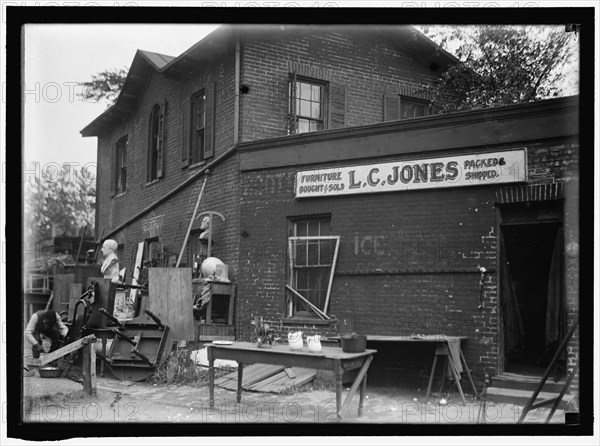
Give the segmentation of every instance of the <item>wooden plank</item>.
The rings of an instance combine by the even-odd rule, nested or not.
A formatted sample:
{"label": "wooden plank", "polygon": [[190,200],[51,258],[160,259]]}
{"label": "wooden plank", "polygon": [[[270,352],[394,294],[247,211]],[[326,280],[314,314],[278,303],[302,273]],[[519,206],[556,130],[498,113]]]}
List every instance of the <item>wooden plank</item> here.
{"label": "wooden plank", "polygon": [[69,298],[68,309],[68,320],[72,322],[76,303],[79,299],[83,293],[82,289],[83,287],[81,283],[72,283],[71,285]]}
{"label": "wooden plank", "polygon": [[185,340],[190,341],[194,339],[193,313],[191,309],[193,300],[192,283],[192,273],[191,268],[149,268],[148,272],[149,282],[149,295],[147,308],[159,317],[172,331],[174,341]]}
{"label": "wooden plank", "polygon": [[280,393],[294,386],[301,386],[315,379],[316,377],[316,370],[298,367],[294,367],[292,370],[296,378],[290,378],[284,371],[257,383],[249,388],[249,390],[272,393]]}
{"label": "wooden plank", "polygon": [[[277,365],[254,364],[246,367],[245,366],[242,384],[242,388],[247,390],[251,388],[251,386],[272,376],[283,371],[286,367]],[[215,380],[215,385],[232,390],[236,390],[237,386],[238,372],[236,371]]]}
{"label": "wooden plank", "polygon": [[294,373],[292,368],[286,368],[285,371],[286,375],[291,379],[292,379],[296,378],[296,375]]}
{"label": "wooden plank", "polygon": [[61,304],[65,303],[66,305],[69,301],[71,284],[75,281],[75,273],[70,273],[68,274],[58,274],[54,276],[53,287],[53,303],[52,307],[55,311],[59,313],[66,308]]}
{"label": "wooden plank", "polygon": [[83,353],[83,362],[82,366],[83,380],[83,391],[91,395],[96,395],[96,354],[95,350],[94,343],[88,343],[82,347]]}
{"label": "wooden plank", "polygon": [[95,343],[96,339],[95,335],[89,335],[70,344],[44,356],[40,360],[40,365],[42,366],[62,357],[77,350],[81,348],[85,345]]}
{"label": "wooden plank", "polygon": [[[132,281],[132,285],[138,285],[138,281],[143,258],[143,254],[145,242],[143,241],[138,243]],[[131,289],[131,293],[130,295],[131,301],[135,303],[138,293],[138,289],[133,288],[135,289]]]}

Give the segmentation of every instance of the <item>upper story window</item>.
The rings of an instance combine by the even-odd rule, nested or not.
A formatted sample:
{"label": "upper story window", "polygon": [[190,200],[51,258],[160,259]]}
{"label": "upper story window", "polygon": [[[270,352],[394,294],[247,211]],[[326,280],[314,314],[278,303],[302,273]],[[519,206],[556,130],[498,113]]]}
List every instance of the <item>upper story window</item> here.
{"label": "upper story window", "polygon": [[185,167],[199,163],[213,156],[214,154],[215,100],[215,87],[213,83],[205,85],[206,87],[185,100],[182,105],[182,140],[181,167]]}
{"label": "upper story window", "polygon": [[117,141],[115,148],[115,159],[113,177],[114,181],[113,185],[114,194],[120,194],[126,192],[127,168],[127,159],[128,137],[127,135]]}
{"label": "upper story window", "polygon": [[308,80],[296,80],[295,85],[292,95],[295,99],[291,107],[293,118],[295,122],[295,133],[302,133],[322,130],[325,128],[324,115],[325,86]]}
{"label": "upper story window", "polygon": [[288,134],[304,133],[343,127],[345,126],[345,115],[346,93],[344,88],[322,81],[298,76],[291,72],[289,80],[289,123]]}
{"label": "upper story window", "polygon": [[206,94],[204,91],[191,97],[191,115],[192,119],[191,123],[192,153],[192,163],[196,163],[202,161],[204,158],[205,138],[206,106]]}
{"label": "upper story window", "polygon": [[331,271],[335,266],[337,250],[339,246],[339,236],[331,236],[331,221],[329,217],[314,218],[297,220],[290,222],[290,235],[288,244],[289,270],[289,284],[297,293],[288,293],[287,316],[304,317],[316,317],[316,313],[311,305],[326,314],[327,310],[332,277]]}
{"label": "upper story window", "polygon": [[150,182],[158,179],[163,176],[164,166],[164,151],[166,131],[165,119],[167,104],[165,100],[162,106],[155,104],[152,109],[149,122],[148,164],[147,171],[147,181]]}
{"label": "upper story window", "polygon": [[408,119],[431,115],[439,113],[439,107],[437,106],[431,101],[424,99],[399,94],[395,95],[390,95],[386,94],[384,97],[384,121],[387,121],[403,119]]}

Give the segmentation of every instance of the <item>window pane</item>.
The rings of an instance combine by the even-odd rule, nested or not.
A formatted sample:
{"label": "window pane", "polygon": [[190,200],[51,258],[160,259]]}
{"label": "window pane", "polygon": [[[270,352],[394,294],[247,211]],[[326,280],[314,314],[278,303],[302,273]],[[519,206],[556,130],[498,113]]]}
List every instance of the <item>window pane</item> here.
{"label": "window pane", "polygon": [[310,121],[310,131],[317,131],[322,130],[323,126],[321,121]]}
{"label": "window pane", "polygon": [[335,240],[323,240],[320,244],[320,265],[327,265],[332,263],[333,244],[335,243]]}
{"label": "window pane", "polygon": [[300,101],[300,109],[298,114],[302,116],[308,117],[312,116],[310,115],[311,109],[311,103],[307,101]]}
{"label": "window pane", "polygon": [[296,235],[300,237],[308,235],[307,234],[307,226],[308,228],[307,222],[297,222],[296,225]]}
{"label": "window pane", "polygon": [[322,236],[326,236],[330,235],[330,220],[328,219],[322,219],[324,220],[320,220],[320,234],[318,234]]}
{"label": "window pane", "polygon": [[311,236],[319,236],[320,234],[319,227],[320,229],[320,221],[318,220],[311,220],[313,221],[308,221],[308,235]]}
{"label": "window pane", "polygon": [[317,103],[313,102],[311,104],[311,112],[310,116],[313,118],[321,119],[321,107],[320,103],[316,102]]}
{"label": "window pane", "polygon": [[300,89],[299,98],[309,100],[311,96],[311,85],[306,83],[300,82]]}
{"label": "window pane", "polygon": [[299,266],[305,266],[307,263],[307,255],[306,242],[302,241],[297,241],[296,248],[296,265]]}
{"label": "window pane", "polygon": [[309,121],[306,119],[299,119],[298,122],[298,132],[301,133],[308,132],[309,130]]}
{"label": "window pane", "polygon": [[318,265],[318,255],[319,249],[318,242],[310,241],[308,245],[308,265]]}
{"label": "window pane", "polygon": [[316,85],[313,85],[312,88],[311,93],[311,98],[313,101],[317,101],[320,102],[321,94],[321,87]]}

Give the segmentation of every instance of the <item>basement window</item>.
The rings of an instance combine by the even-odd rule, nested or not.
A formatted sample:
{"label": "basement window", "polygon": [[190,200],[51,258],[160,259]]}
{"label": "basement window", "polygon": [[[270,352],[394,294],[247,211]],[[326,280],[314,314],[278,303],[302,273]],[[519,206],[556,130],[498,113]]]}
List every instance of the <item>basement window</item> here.
{"label": "basement window", "polygon": [[305,219],[290,222],[290,226],[288,242],[288,285],[286,289],[286,311],[287,317],[302,318],[316,318],[325,319],[328,310],[330,294],[340,237],[330,235],[331,226],[330,217],[325,218]]}

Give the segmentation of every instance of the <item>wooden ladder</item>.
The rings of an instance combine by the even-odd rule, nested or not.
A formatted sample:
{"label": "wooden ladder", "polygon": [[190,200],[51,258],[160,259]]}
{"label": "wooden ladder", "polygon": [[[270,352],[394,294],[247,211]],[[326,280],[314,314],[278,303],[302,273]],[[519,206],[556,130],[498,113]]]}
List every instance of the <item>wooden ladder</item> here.
{"label": "wooden ladder", "polygon": [[528,412],[534,409],[552,404],[553,404],[552,408],[545,421],[545,424],[549,423],[557,408],[569,387],[574,377],[577,373],[579,369],[579,358],[577,361],[575,367],[571,370],[561,391],[556,397],[549,398],[536,403],[535,402],[537,397],[555,366],[566,345],[572,337],[579,324],[577,319],[568,333],[562,341],[557,349],[555,354],[552,360],[548,366],[537,387],[533,394],[522,410],[520,417],[517,423],[522,423],[524,420]]}

